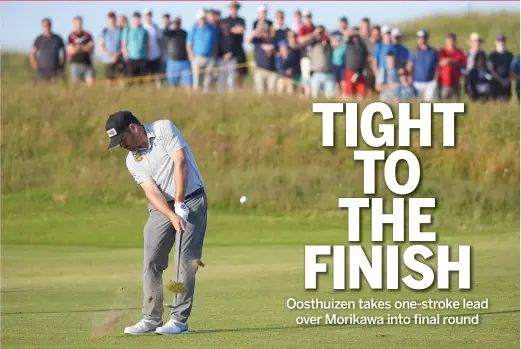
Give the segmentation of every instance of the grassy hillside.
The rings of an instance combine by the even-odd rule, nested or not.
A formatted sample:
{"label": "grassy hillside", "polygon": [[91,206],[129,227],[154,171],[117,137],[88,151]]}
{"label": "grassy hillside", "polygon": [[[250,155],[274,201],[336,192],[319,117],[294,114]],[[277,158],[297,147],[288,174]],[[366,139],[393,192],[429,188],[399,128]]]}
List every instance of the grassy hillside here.
{"label": "grassy hillside", "polygon": [[[108,115],[118,109],[131,109],[145,122],[160,118],[170,118],[179,126],[194,151],[207,186],[212,204],[224,207],[236,207],[240,195],[249,195],[251,207],[268,212],[317,212],[339,214],[336,198],[362,195],[363,176],[361,164],[353,160],[353,150],[344,148],[344,122],[340,116],[337,123],[337,146],[334,150],[321,148],[321,118],[312,113],[311,101],[282,96],[263,98],[243,92],[233,96],[189,95],[164,89],[159,91],[146,87],[107,90],[104,86],[94,89],[54,86],[39,88],[9,77],[27,75],[28,60],[15,55],[4,55],[2,63],[4,97],[2,103],[2,184],[4,194],[25,192],[30,198],[41,197],[59,200],[130,201],[142,200],[140,189],[135,186],[124,165],[125,154],[119,150],[108,152],[106,148],[107,138],[103,127]],[[519,219],[519,104],[513,102],[507,105],[466,103],[466,114],[458,123],[458,148],[445,150],[439,146],[441,134],[441,117],[435,117],[434,136],[436,144],[433,148],[419,148],[415,139],[412,150],[419,156],[422,166],[422,183],[415,196],[435,196],[438,200],[436,214],[442,218],[437,222],[460,221],[493,222],[490,220]],[[418,27],[431,30],[433,44],[440,43],[448,25],[454,21],[461,30],[453,29],[465,37],[465,29],[480,31],[486,38],[492,38],[498,30],[507,33],[513,43],[519,36],[519,16],[510,14],[481,15],[469,14],[456,19],[449,17],[419,20],[401,25],[407,34],[413,34]],[[379,196],[392,197],[379,177]]]}
{"label": "grassy hillside", "polygon": [[490,51],[494,50],[494,42],[497,34],[502,33],[507,36],[507,48],[515,54],[519,54],[520,50],[520,18],[519,13],[505,12],[498,12],[486,15],[472,12],[452,15],[447,15],[432,17],[422,17],[403,23],[396,24],[404,33],[404,42],[409,47],[415,47],[415,34],[417,30],[422,29],[428,30],[430,34],[430,44],[435,47],[443,47],[445,42],[445,37],[448,32],[455,32],[458,37],[458,45],[466,51],[468,48],[467,41],[472,32],[478,32],[484,39],[484,46],[485,50]]}

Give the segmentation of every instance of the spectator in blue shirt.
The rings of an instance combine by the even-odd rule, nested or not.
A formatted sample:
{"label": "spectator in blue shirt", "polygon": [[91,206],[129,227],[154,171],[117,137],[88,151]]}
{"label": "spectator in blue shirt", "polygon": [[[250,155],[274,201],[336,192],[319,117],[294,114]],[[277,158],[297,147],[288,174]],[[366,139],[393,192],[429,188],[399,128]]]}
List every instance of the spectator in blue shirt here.
{"label": "spectator in blue shirt", "polygon": [[372,62],[373,66],[373,71],[376,71],[376,85],[382,85],[385,78],[387,65],[387,60],[388,52],[392,49],[391,34],[391,28],[387,26],[383,26],[381,29],[382,41],[377,44],[373,45],[373,58]]}
{"label": "spectator in blue shirt", "polygon": [[269,93],[274,93],[276,89],[277,79],[277,74],[275,68],[275,57],[276,49],[275,44],[269,33],[269,28],[265,26],[259,25],[252,34],[249,35],[248,39],[254,46],[254,51],[256,68],[254,75],[254,84],[256,89],[259,94],[263,94],[267,91]]}
{"label": "spectator in blue shirt", "polygon": [[203,88],[204,92],[208,92],[212,79],[212,70],[216,64],[215,59],[215,55],[217,51],[218,37],[218,32],[216,27],[207,23],[204,10],[199,10],[196,16],[197,22],[187,36],[187,52],[190,59],[193,75],[193,87],[196,91]]}
{"label": "spectator in blue shirt", "polygon": [[300,63],[300,57],[296,51],[290,48],[288,42],[285,40],[280,40],[277,44],[279,51],[275,61],[276,70],[279,76],[278,81],[277,89],[278,93],[293,93],[295,89],[295,83],[297,76],[298,70]]}
{"label": "spectator in blue shirt", "polygon": [[406,70],[402,68],[403,69],[399,69],[399,83],[394,92],[395,100],[398,102],[406,102],[417,96],[417,91],[414,86],[409,80],[407,75],[408,75]]}
{"label": "spectator in blue shirt", "polygon": [[516,91],[518,99],[519,101],[520,97],[520,55],[518,55],[513,59],[511,69],[512,79],[515,80],[516,84]]}
{"label": "spectator in blue shirt", "polygon": [[105,76],[108,84],[112,83],[116,78],[116,77],[122,73],[124,68],[121,50],[122,41],[121,38],[122,29],[116,26],[116,14],[112,11],[108,13],[108,25],[103,30],[98,41],[98,47],[103,57],[101,57],[105,67]]}
{"label": "spectator in blue shirt", "polygon": [[418,45],[417,52],[415,53],[411,51],[408,62],[408,68],[409,72],[412,76],[412,80],[417,91],[419,98],[423,101],[433,101],[437,90],[439,70],[439,58],[437,50],[428,45],[428,32],[425,30],[419,30],[417,33],[417,41]]}
{"label": "spectator in blue shirt", "polygon": [[330,34],[331,40],[331,45],[333,49],[332,56],[333,72],[335,79],[337,96],[344,95],[345,66],[346,46],[346,36],[348,28],[348,21],[346,17],[341,17],[339,21],[339,26],[338,30],[334,31]]}
{"label": "spectator in blue shirt", "polygon": [[148,52],[148,31],[141,26],[141,16],[139,12],[134,12],[130,26],[122,31],[122,51],[124,56],[127,60],[126,69],[127,67],[127,75],[133,77],[145,75],[147,71],[146,60]]}
{"label": "spectator in blue shirt", "polygon": [[409,50],[405,46],[401,44],[402,32],[397,28],[393,28],[391,32],[392,40],[392,45],[391,49],[393,52],[395,58],[394,63],[395,63],[394,68],[399,69],[406,68],[409,57]]}

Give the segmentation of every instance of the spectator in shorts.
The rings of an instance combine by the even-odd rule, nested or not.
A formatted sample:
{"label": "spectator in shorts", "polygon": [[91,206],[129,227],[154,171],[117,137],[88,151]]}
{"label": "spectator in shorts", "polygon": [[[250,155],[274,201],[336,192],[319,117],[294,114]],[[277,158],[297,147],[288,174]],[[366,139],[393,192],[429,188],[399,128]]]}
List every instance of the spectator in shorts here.
{"label": "spectator in shorts", "polygon": [[[147,70],[147,75],[157,75],[161,74],[162,47],[162,35],[163,33],[159,26],[152,22],[152,17],[153,15],[151,9],[145,9],[144,14],[144,22],[143,27],[148,33],[148,43],[147,64],[146,62]],[[161,80],[162,79],[158,78],[154,79],[157,87],[160,87]]]}
{"label": "spectator in shorts", "polygon": [[72,82],[84,81],[90,87],[94,81],[94,68],[92,62],[92,54],[94,50],[94,42],[92,36],[89,32],[83,30],[83,22],[81,17],[77,16],[73,20],[74,31],[69,34],[67,48],[68,58],[70,62],[70,77]]}
{"label": "spectator in shorts", "polygon": [[401,44],[402,32],[397,28],[393,28],[391,31],[391,39],[392,45],[390,49],[393,51],[394,61],[394,68],[398,70],[404,68],[406,68],[409,57],[409,50],[405,46]]}
{"label": "spectator in shorts", "polygon": [[256,68],[254,75],[254,83],[257,93],[262,94],[267,93],[274,93],[276,89],[277,79],[277,75],[275,69],[275,58],[276,48],[272,38],[270,36],[268,27],[259,25],[253,33],[247,38],[254,46],[254,51]]}
{"label": "spectator in shorts", "polygon": [[380,80],[377,82],[376,89],[380,92],[379,98],[383,101],[391,101],[395,100],[394,90],[398,87],[399,82],[398,71],[395,67],[395,58],[393,50],[388,50],[386,58],[386,66],[389,68],[383,69],[384,73]]}
{"label": "spectator in shorts", "polygon": [[418,46],[416,54],[411,51],[409,59],[408,66],[409,73],[412,74],[412,79],[420,100],[428,102],[433,101],[436,95],[437,87],[437,83],[439,75],[439,58],[437,50],[428,45],[428,32],[425,30],[420,30],[416,33]]}
{"label": "spectator in shorts", "polygon": [[189,91],[193,85],[191,67],[186,47],[187,37],[187,32],[181,28],[182,22],[180,17],[175,17],[171,26],[163,32],[167,55],[167,60],[166,71],[168,86],[175,87],[181,85]]}
{"label": "spectator in shorts", "polygon": [[491,86],[492,88],[492,97],[496,100],[503,100],[507,101],[511,99],[512,95],[511,80],[510,74],[513,57],[514,57],[512,53],[506,49],[506,38],[502,33],[496,36],[495,47],[495,51],[490,54],[488,58],[488,68],[493,78]]}
{"label": "spectator in shorts", "polygon": [[516,87],[516,92],[518,100],[520,99],[520,57],[518,54],[513,60],[512,62],[511,73],[512,80],[514,80],[516,84],[515,89]]}
{"label": "spectator in shorts", "polygon": [[309,53],[310,48],[306,43],[311,41],[310,39],[314,38],[315,27],[312,21],[312,16],[311,12],[306,9],[302,11],[303,21],[302,25],[299,29],[297,35],[297,42],[302,46],[300,66],[301,70],[301,86],[303,87],[305,96],[310,96],[310,87],[311,73]]}
{"label": "spectator in shorts", "polygon": [[396,102],[408,102],[412,99],[417,96],[417,91],[413,85],[408,78],[408,74],[406,69],[402,68],[398,70],[399,81],[398,85],[394,90],[394,94]]}
{"label": "spectator in shorts", "polygon": [[296,10],[293,15],[293,25],[292,23],[291,29],[294,33],[298,33],[299,30],[302,25],[302,15],[300,10]]}
{"label": "spectator in shorts", "polygon": [[441,99],[457,99],[461,97],[461,86],[460,81],[462,73],[462,70],[466,68],[467,59],[463,51],[456,47],[456,34],[452,33],[448,33],[446,41],[445,47],[439,50],[439,73],[440,95]]}
{"label": "spectator in shorts", "polygon": [[474,65],[468,73],[467,78],[467,84],[468,88],[467,92],[470,98],[474,101],[486,101],[490,99],[492,95],[492,90],[491,83],[493,78],[489,71],[487,67],[487,57],[484,52],[480,52],[475,56],[473,58]]}
{"label": "spectator in shorts", "polygon": [[277,44],[281,41],[286,41],[287,39],[287,33],[289,29],[284,23],[284,12],[280,10],[278,10],[275,14],[275,22],[273,26],[273,30],[272,37],[274,38],[274,42]]}
{"label": "spectator in shorts", "polygon": [[204,11],[201,10],[196,13],[197,22],[188,34],[187,41],[187,52],[191,62],[193,77],[193,88],[196,92],[202,88],[204,93],[208,93],[212,79],[213,70],[216,64],[214,56],[218,46],[218,33],[216,27],[207,23]]}
{"label": "spectator in shorts", "polygon": [[300,63],[299,58],[298,51],[294,50],[290,48],[288,43],[285,39],[278,42],[277,46],[279,50],[278,54],[275,60],[276,70],[279,76],[278,80],[277,89],[277,93],[293,93],[295,88],[295,83]]}
{"label": "spectator in shorts", "polygon": [[307,43],[309,47],[310,70],[312,71],[311,82],[311,96],[315,98],[319,97],[321,91],[323,91],[326,98],[332,98],[335,94],[335,81],[332,66],[332,49],[330,41],[323,26],[319,26],[315,30]]}
{"label": "spectator in shorts", "polygon": [[235,81],[237,66],[236,58],[235,58],[233,50],[233,39],[231,35],[230,26],[227,21],[219,21],[220,31],[220,37],[218,41],[218,64],[219,68],[217,82],[217,90],[219,94],[225,90],[231,93],[235,87]]}
{"label": "spectator in shorts", "polygon": [[127,76],[131,78],[139,77],[145,75],[147,71],[148,38],[148,32],[141,24],[141,16],[139,12],[135,12],[132,17],[132,22],[130,26],[122,31],[122,52],[127,62],[126,63]]}
{"label": "spectator in shorts", "polygon": [[42,34],[37,37],[34,42],[31,51],[30,59],[32,68],[36,71],[36,80],[46,81],[58,79],[64,80],[65,58],[66,55],[64,42],[60,36],[52,32],[52,24],[50,19],[44,18],[42,21]]}
{"label": "spectator in shorts", "polygon": [[385,77],[387,73],[386,71],[387,67],[387,60],[388,52],[392,49],[391,32],[391,28],[387,26],[383,26],[381,30],[382,40],[377,44],[373,45],[372,61],[373,67],[373,72],[375,73],[376,81],[376,85],[382,85]]}
{"label": "spectator in shorts", "polygon": [[346,44],[345,71],[345,91],[347,96],[356,96],[360,99],[364,98],[366,94],[366,87],[363,73],[366,69],[368,54],[367,49],[359,34],[359,28],[355,27],[350,32],[349,38]]}
{"label": "spectator in shorts", "polygon": [[108,21],[107,26],[103,29],[98,41],[98,47],[102,57],[101,57],[104,64],[105,76],[107,84],[112,84],[123,72],[123,63],[121,51],[121,35],[122,29],[116,26],[116,15],[113,11],[109,12],[107,17]]}
{"label": "spectator in shorts", "polygon": [[331,40],[331,44],[333,48],[332,59],[333,69],[333,73],[335,78],[336,88],[336,94],[339,96],[345,93],[344,89],[345,71],[346,40],[348,27],[348,22],[346,17],[341,17],[339,21],[339,26],[337,30],[332,32],[330,36]]}
{"label": "spectator in shorts", "polygon": [[229,4],[230,16],[224,19],[224,20],[228,25],[230,29],[230,33],[233,56],[236,60],[237,65],[236,76],[236,83],[240,88],[243,85],[244,77],[248,75],[247,57],[246,56],[243,45],[244,37],[244,32],[246,27],[245,20],[237,15],[241,5],[236,1],[231,1]]}

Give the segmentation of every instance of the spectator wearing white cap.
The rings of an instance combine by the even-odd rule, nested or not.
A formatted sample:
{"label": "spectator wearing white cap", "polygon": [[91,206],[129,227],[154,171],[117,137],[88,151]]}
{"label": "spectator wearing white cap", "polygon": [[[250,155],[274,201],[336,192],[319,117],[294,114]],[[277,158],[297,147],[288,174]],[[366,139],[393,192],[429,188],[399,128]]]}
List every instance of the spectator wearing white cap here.
{"label": "spectator wearing white cap", "polygon": [[[147,75],[156,75],[161,73],[162,46],[163,34],[162,30],[156,24],[152,22],[152,11],[149,9],[145,9],[144,14],[144,22],[143,27],[147,30],[148,34],[148,43],[147,66]],[[161,79],[160,81],[159,77],[156,81],[156,84],[159,88]]]}
{"label": "spectator wearing white cap", "polygon": [[487,52],[482,49],[483,39],[478,32],[474,32],[470,35],[468,43],[469,47],[469,51],[467,53],[467,61],[466,72],[469,72],[474,66],[474,60],[476,56],[480,53],[487,55]]}
{"label": "spectator wearing white cap", "polygon": [[416,33],[418,46],[416,53],[411,51],[408,63],[408,70],[411,75],[412,73],[412,80],[417,91],[420,100],[430,102],[435,98],[438,86],[439,68],[439,56],[437,50],[428,45],[429,33],[425,30],[420,30]]}
{"label": "spectator wearing white cap", "polygon": [[202,89],[206,94],[209,90],[212,79],[212,71],[216,63],[214,55],[217,50],[218,39],[216,27],[207,23],[206,18],[205,10],[199,10],[196,15],[197,22],[190,31],[187,38],[187,52],[191,62],[193,77],[193,87],[195,91]]}
{"label": "spectator wearing white cap", "polygon": [[267,16],[268,10],[266,5],[263,4],[257,7],[258,17],[254,22],[253,25],[253,30],[255,30],[259,25],[262,26],[270,32],[271,32],[273,24],[273,22],[267,18]]}
{"label": "spectator wearing white cap", "polygon": [[391,31],[391,35],[392,45],[391,50],[393,51],[395,59],[394,62],[395,63],[394,68],[398,70],[401,69],[405,69],[406,67],[409,56],[409,52],[408,48],[404,46],[401,42],[402,34],[400,28],[393,28]]}
{"label": "spectator wearing white cap", "polygon": [[308,57],[310,49],[308,43],[314,37],[315,26],[312,21],[312,15],[310,11],[306,9],[302,10],[303,23],[298,30],[297,35],[297,41],[301,46],[301,60],[300,64],[301,72],[301,85],[304,89],[304,94],[308,97],[311,92],[310,82],[311,84],[311,77],[310,58]]}

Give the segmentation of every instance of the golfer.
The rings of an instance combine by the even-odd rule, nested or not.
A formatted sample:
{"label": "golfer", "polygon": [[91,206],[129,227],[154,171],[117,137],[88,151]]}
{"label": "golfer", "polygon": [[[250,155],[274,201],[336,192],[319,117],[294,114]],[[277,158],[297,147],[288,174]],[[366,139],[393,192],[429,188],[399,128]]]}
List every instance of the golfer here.
{"label": "golfer", "polygon": [[[126,166],[138,184],[142,187],[149,202],[149,218],[144,228],[143,313],[143,319],[136,324],[125,328],[124,333],[135,335],[156,333],[166,335],[184,334],[188,332],[187,321],[191,313],[194,295],[195,275],[201,262],[202,250],[207,224],[207,199],[202,180],[190,148],[173,122],[166,120],[160,120],[144,125],[130,111],[119,111],[109,116],[105,129],[110,138],[109,149],[118,145],[129,152],[126,159]],[[184,292],[175,296],[169,320],[163,327],[163,284],[162,275],[168,264],[168,258],[175,241],[176,248],[175,254],[176,280],[184,284]]]}

